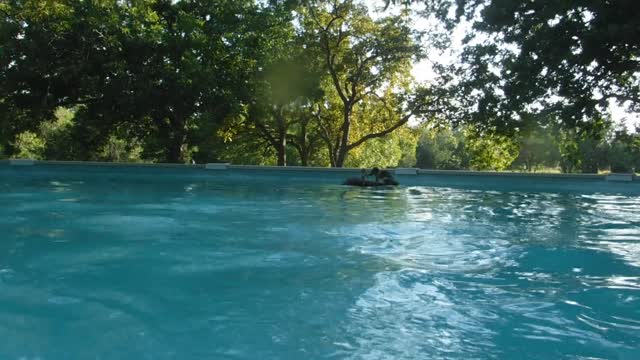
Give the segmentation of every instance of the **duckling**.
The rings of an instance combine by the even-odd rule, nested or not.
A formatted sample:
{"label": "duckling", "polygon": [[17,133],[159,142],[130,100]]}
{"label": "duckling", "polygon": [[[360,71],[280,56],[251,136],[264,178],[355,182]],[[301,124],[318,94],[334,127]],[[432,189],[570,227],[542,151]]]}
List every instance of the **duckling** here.
{"label": "duckling", "polygon": [[377,183],[380,183],[384,185],[398,185],[398,183],[390,172],[386,170],[380,170],[379,168],[375,167],[370,171],[369,175],[374,176]]}
{"label": "duckling", "polygon": [[367,176],[374,176],[376,181],[377,183],[379,179],[380,169],[377,167],[373,167],[370,171]]}
{"label": "duckling", "polygon": [[[363,186],[367,187],[372,186],[386,186],[390,185],[394,186],[399,185],[390,172],[386,170],[381,170],[376,166],[369,171],[362,169],[360,178],[349,178],[342,184],[346,185],[357,186]],[[375,181],[370,181],[366,179],[370,176],[375,176]]]}
{"label": "duckling", "polygon": [[355,177],[349,178],[343,183],[343,185],[358,186],[367,186],[368,180],[366,179],[369,174],[366,169],[361,169],[361,173],[359,178]]}

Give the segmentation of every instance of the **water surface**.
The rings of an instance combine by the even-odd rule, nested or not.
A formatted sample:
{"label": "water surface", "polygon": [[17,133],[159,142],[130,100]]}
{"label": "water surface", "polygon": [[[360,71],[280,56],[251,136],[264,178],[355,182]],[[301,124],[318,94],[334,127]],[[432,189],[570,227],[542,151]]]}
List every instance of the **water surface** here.
{"label": "water surface", "polygon": [[408,186],[388,189],[362,189],[310,182],[251,181],[232,177],[158,179],[157,175],[146,178],[61,176],[55,175],[35,177],[0,176],[0,359],[470,359],[640,359],[640,196],[611,193],[531,192],[509,189],[483,190],[461,187]]}

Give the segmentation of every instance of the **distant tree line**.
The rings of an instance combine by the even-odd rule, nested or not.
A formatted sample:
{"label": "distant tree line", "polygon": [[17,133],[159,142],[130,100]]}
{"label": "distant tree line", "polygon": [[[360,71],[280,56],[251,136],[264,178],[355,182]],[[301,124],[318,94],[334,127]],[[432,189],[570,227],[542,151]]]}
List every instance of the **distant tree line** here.
{"label": "distant tree line", "polygon": [[[237,163],[314,166],[417,166],[430,168],[517,169],[532,171],[556,167],[566,172],[627,171],[638,167],[638,134],[612,125],[607,108],[612,101],[636,114],[640,103],[640,19],[640,2],[620,0],[614,6],[605,1],[571,1],[425,0],[411,1],[297,0],[5,0],[0,3],[0,157],[26,157],[40,159],[169,162],[199,162],[229,161]],[[465,23],[469,31],[457,60],[451,64],[437,63],[438,53],[451,47],[451,32]],[[418,84],[410,75],[414,62],[433,60],[433,80]],[[418,30],[413,20],[424,16],[433,28]]]}
{"label": "distant tree line", "polygon": [[640,128],[631,133],[625,126],[615,126],[610,122],[604,122],[597,131],[591,132],[553,128],[533,128],[515,137],[498,136],[494,134],[481,136],[471,129],[451,128],[421,128],[416,151],[416,166],[424,169],[459,170],[467,169],[500,171],[509,170],[532,172],[598,173],[602,171],[621,172],[630,172],[634,169],[640,169]]}

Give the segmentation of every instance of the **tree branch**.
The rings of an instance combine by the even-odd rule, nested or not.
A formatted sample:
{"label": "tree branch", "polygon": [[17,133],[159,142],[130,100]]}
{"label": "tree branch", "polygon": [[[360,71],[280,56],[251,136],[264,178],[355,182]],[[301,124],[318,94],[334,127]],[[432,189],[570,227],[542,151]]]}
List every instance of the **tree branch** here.
{"label": "tree branch", "polygon": [[[335,59],[336,55],[331,53],[328,43],[328,39],[324,41],[325,43],[325,58],[329,72],[331,76],[332,80],[340,98],[344,104],[348,104],[348,98],[346,97],[340,84],[340,81],[336,70],[334,65],[335,63]],[[323,36],[326,38],[326,35]]]}
{"label": "tree branch", "polygon": [[375,133],[368,134],[364,136],[357,141],[347,146],[348,150],[354,149],[370,139],[383,137],[391,133],[402,126],[407,123],[410,118],[415,114],[413,112],[403,117],[397,122],[392,126],[382,131]]}
{"label": "tree branch", "polygon": [[320,107],[319,109],[311,114],[317,119],[319,128],[322,131],[318,134],[328,147],[330,158],[332,165],[335,163],[334,147],[331,140],[331,135],[329,130],[323,122]]}
{"label": "tree branch", "polygon": [[289,136],[287,142],[288,140],[288,143],[296,148],[301,155],[304,151],[304,150],[301,144],[297,142],[294,136]]}
{"label": "tree branch", "polygon": [[[325,26],[321,26],[321,40],[327,66],[333,82],[339,96],[344,104],[348,103],[348,99],[340,84],[339,77],[335,68],[335,62],[336,54],[332,53],[329,38],[329,30],[334,23],[340,19],[345,19],[340,15],[334,13],[332,18]],[[339,47],[342,42],[346,37],[341,28],[338,28],[338,35],[336,43],[336,47]],[[313,15],[314,20],[319,24],[315,12]],[[337,12],[337,6],[335,3],[334,6],[333,12]]]}
{"label": "tree branch", "polygon": [[85,105],[94,103],[102,101],[104,98],[102,97],[98,97],[100,98],[89,98],[81,100],[62,100],[57,102],[57,106],[61,107],[65,107],[79,105]]}
{"label": "tree branch", "polygon": [[277,147],[278,143],[271,133],[266,125],[260,121],[256,119],[250,119],[251,122],[255,124],[259,131],[265,136],[268,141],[272,146]]}
{"label": "tree branch", "polygon": [[11,13],[10,15],[10,13],[6,11],[1,8],[0,9],[0,13],[3,13],[6,17],[11,18],[13,17]]}

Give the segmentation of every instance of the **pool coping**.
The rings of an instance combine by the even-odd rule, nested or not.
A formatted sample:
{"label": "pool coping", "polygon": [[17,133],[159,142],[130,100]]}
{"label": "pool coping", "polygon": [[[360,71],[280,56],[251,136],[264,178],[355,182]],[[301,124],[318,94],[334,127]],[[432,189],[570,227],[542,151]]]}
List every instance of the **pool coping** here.
{"label": "pool coping", "polygon": [[[290,172],[341,173],[360,173],[361,168],[340,168],[318,167],[286,166],[238,165],[227,163],[187,164],[159,163],[136,163],[114,162],[84,161],[64,161],[21,159],[5,159],[0,161],[0,165],[19,166],[57,165],[62,166],[86,166],[120,168],[153,168],[207,170],[213,171],[242,170]],[[438,170],[411,168],[391,168],[389,170],[400,176],[417,176],[421,175],[436,176],[460,176],[493,177],[541,178],[554,179],[587,179],[617,182],[640,182],[640,177],[634,174],[628,173],[598,174],[585,174],[575,173],[571,174],[557,173],[533,173],[498,171],[449,170]]]}

